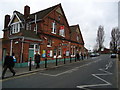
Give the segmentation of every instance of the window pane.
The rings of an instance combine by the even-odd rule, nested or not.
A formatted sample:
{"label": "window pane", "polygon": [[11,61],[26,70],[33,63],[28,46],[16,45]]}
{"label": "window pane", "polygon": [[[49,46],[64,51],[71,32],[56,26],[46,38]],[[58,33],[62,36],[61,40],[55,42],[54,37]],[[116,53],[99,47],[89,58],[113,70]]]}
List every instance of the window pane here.
{"label": "window pane", "polygon": [[29,48],[34,48],[34,45],[30,45]]}
{"label": "window pane", "polygon": [[57,55],[57,51],[58,50],[54,49],[54,55]]}

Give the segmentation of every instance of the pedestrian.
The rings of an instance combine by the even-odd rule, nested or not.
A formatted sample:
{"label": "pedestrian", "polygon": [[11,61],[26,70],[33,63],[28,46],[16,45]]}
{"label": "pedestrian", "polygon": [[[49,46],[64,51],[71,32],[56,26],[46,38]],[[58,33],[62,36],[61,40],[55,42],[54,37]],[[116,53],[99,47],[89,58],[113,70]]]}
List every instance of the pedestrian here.
{"label": "pedestrian", "polygon": [[78,58],[80,57],[78,52],[77,51],[76,56],[77,60],[81,60]]}
{"label": "pedestrian", "polygon": [[13,74],[13,76],[15,76],[15,72],[16,73],[13,68],[15,64],[13,60],[14,60],[12,55],[11,57],[9,54],[10,53],[7,53],[5,59],[3,66],[2,79],[4,79],[4,76],[7,70],[8,67],[9,69]]}
{"label": "pedestrian", "polygon": [[12,55],[14,63],[18,62],[17,61],[14,53],[12,53]]}
{"label": "pedestrian", "polygon": [[36,52],[35,57],[36,69],[40,67],[39,65],[40,61],[40,54],[39,56],[38,52]]}
{"label": "pedestrian", "polygon": [[81,58],[83,61],[83,54],[81,52]]}

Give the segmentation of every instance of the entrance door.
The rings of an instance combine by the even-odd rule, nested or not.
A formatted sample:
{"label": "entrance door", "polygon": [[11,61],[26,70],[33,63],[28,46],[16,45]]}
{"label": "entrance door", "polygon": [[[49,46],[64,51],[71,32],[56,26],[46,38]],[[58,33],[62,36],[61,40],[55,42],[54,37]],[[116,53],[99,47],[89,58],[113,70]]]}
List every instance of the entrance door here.
{"label": "entrance door", "polygon": [[39,51],[39,47],[38,44],[30,44],[29,47],[29,58],[28,56],[29,60],[31,56],[33,62],[34,59],[34,55],[36,51]]}
{"label": "entrance door", "polygon": [[29,49],[29,58],[28,56],[29,60],[31,56],[33,62],[34,58],[34,49]]}

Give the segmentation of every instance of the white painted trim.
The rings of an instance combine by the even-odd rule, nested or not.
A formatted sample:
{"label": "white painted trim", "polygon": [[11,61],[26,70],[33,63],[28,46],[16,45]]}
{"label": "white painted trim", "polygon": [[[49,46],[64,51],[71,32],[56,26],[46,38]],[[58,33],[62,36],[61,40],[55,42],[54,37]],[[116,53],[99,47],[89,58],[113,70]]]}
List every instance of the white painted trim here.
{"label": "white painted trim", "polygon": [[55,34],[57,34],[52,31],[51,33]]}
{"label": "white painted trim", "polygon": [[22,56],[23,52],[23,47],[24,43],[23,45],[24,38],[23,36],[22,40],[22,44],[21,51],[21,58],[20,63],[22,63],[22,59],[23,55]]}
{"label": "white painted trim", "polygon": [[14,16],[16,16],[21,24],[21,22],[22,22],[19,18],[16,13],[13,13],[12,17],[8,25],[9,26],[10,26],[12,21],[14,18]]}
{"label": "white painted trim", "polygon": [[100,76],[103,75],[101,76],[105,75],[109,75],[113,74],[109,72],[102,69],[99,69],[99,70],[104,72],[105,73],[97,74],[93,74],[91,75],[98,79],[104,82],[105,83],[100,84],[96,84],[86,85],[77,86],[77,88],[81,88],[82,89],[88,87],[103,86],[105,86],[112,85],[112,84],[105,80],[98,76]]}
{"label": "white painted trim", "polygon": [[13,44],[13,40],[11,40],[10,52],[10,55],[12,55],[12,50]]}
{"label": "white painted trim", "polygon": [[[41,39],[37,39],[26,37],[24,37],[24,39],[37,41],[43,41]],[[12,39],[23,38],[23,36],[17,36],[9,38],[10,39]]]}

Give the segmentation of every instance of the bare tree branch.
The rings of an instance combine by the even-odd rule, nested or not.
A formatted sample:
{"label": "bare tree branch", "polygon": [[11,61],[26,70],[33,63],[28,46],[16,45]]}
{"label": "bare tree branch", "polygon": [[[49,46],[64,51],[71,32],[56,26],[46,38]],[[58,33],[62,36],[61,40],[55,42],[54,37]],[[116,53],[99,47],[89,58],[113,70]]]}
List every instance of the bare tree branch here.
{"label": "bare tree branch", "polygon": [[119,31],[118,27],[114,28],[113,28],[111,32],[111,39],[110,46],[111,50],[115,53],[117,53],[117,49],[120,44],[120,29]]}
{"label": "bare tree branch", "polygon": [[100,25],[98,29],[97,35],[97,39],[96,39],[98,46],[98,51],[102,51],[101,50],[104,46],[103,47],[104,37],[105,39],[104,34],[104,30],[103,26]]}

